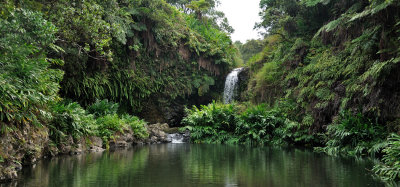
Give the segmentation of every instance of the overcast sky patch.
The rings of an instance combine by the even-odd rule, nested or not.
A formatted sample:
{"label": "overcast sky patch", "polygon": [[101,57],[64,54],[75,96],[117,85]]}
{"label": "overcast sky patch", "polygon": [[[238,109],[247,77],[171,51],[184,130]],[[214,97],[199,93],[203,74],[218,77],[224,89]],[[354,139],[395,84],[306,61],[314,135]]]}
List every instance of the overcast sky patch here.
{"label": "overcast sky patch", "polygon": [[218,8],[218,10],[223,11],[228,19],[229,23],[236,31],[231,35],[233,42],[238,40],[243,43],[250,39],[255,39],[260,38],[257,31],[253,29],[256,22],[260,22],[260,18],[258,14],[260,9],[259,8],[259,4],[260,0],[220,0],[221,4]]}

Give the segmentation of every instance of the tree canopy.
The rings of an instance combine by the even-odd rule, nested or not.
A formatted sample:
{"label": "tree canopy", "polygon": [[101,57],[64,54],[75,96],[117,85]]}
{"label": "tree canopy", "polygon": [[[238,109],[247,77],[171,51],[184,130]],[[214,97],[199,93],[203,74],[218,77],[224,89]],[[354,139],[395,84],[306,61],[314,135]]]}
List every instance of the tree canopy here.
{"label": "tree canopy", "polygon": [[[212,12],[219,1],[192,1],[190,6],[193,13],[185,14],[174,7],[163,1],[153,0],[128,0],[118,1],[114,0],[100,1],[96,0],[70,1],[65,0],[57,1],[38,0],[34,1],[8,1],[2,2],[1,9],[1,25],[2,33],[9,33],[1,37],[2,65],[7,73],[2,73],[2,79],[14,79],[19,76],[22,83],[21,88],[11,88],[18,92],[22,89],[28,89],[27,85],[36,86],[31,89],[38,91],[42,104],[54,100],[60,87],[60,97],[69,98],[85,106],[94,102],[98,99],[108,99],[115,102],[120,102],[122,108],[131,113],[139,113],[147,102],[153,101],[157,103],[174,100],[179,98],[200,97],[211,93],[210,87],[219,87],[224,81],[219,77],[228,72],[230,68],[234,67],[237,60],[237,51],[229,37],[229,33],[225,32],[218,26]],[[17,105],[20,110],[22,106],[37,106],[28,100]],[[17,75],[12,67],[20,69],[21,74]],[[30,84],[31,77],[37,79],[35,84]],[[7,104],[2,111],[7,111],[11,110]],[[28,74],[34,75],[34,71],[39,75],[25,78]],[[39,81],[47,81],[52,87],[46,88],[47,83]],[[2,95],[2,99],[9,100],[7,95]],[[52,98],[43,100],[47,94]],[[12,61],[18,61],[23,64],[18,65]],[[14,75],[6,76],[9,72]],[[22,61],[21,56],[27,58]],[[184,3],[178,1],[174,3]],[[56,74],[52,72],[61,72]]]}

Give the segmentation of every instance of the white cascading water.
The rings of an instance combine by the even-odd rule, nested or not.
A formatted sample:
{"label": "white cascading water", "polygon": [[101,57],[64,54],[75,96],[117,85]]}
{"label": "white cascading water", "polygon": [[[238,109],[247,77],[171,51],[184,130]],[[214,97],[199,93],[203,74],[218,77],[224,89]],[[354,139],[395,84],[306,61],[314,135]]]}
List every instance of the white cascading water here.
{"label": "white cascading water", "polygon": [[184,143],[184,137],[183,135],[178,133],[173,133],[175,134],[168,134],[168,138],[171,142],[172,143]]}
{"label": "white cascading water", "polygon": [[231,103],[234,99],[236,90],[238,86],[238,79],[239,81],[238,74],[244,69],[242,68],[236,68],[230,73],[228,75],[226,79],[225,84],[223,98],[225,104]]}

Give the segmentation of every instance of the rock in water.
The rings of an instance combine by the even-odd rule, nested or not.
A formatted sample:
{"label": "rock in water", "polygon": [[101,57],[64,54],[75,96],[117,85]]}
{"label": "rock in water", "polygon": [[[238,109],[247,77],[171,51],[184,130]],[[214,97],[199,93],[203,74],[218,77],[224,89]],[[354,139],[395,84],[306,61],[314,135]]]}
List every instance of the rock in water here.
{"label": "rock in water", "polygon": [[147,128],[150,136],[149,143],[165,143],[169,142],[168,139],[167,133],[163,132],[168,129],[169,129],[169,127],[167,123],[161,124],[157,123],[157,124],[148,125]]}

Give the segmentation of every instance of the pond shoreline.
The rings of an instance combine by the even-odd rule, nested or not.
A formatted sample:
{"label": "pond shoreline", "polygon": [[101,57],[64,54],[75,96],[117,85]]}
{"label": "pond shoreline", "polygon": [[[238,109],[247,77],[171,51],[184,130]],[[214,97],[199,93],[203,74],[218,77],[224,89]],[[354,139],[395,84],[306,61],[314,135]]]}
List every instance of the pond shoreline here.
{"label": "pond shoreline", "polygon": [[168,139],[168,133],[174,132],[176,130],[170,128],[166,123],[162,124],[156,123],[158,124],[146,125],[146,128],[149,134],[148,138],[144,139],[136,138],[131,128],[127,128],[122,132],[118,132],[114,133],[113,138],[107,141],[103,141],[101,137],[95,136],[88,136],[74,139],[70,134],[63,143],[56,144],[49,139],[49,129],[46,127],[26,126],[21,129],[17,128],[0,136],[0,184],[10,182],[18,179],[18,172],[22,170],[25,166],[32,166],[40,160],[54,157],[62,155],[75,155],[96,152],[101,152],[107,150],[114,150],[125,149],[136,145],[155,144],[168,143],[172,141]]}
{"label": "pond shoreline", "polygon": [[[136,138],[132,130],[128,128],[122,132],[118,132],[113,135],[114,138],[106,142],[103,141],[100,137],[94,136],[82,137],[75,141],[70,135],[67,141],[57,146],[50,141],[49,136],[49,130],[45,127],[36,127],[32,126],[21,130],[17,130],[1,135],[0,144],[0,156],[5,159],[0,164],[0,184],[7,184],[21,179],[20,175],[23,168],[32,166],[43,160],[50,160],[55,157],[80,155],[106,151],[115,151],[124,150],[135,147],[154,144],[170,143],[172,141],[168,137],[168,133],[177,133],[177,128],[171,128],[166,124],[154,124],[145,126],[149,134],[149,137],[145,139]],[[304,146],[278,146],[283,150],[299,149],[313,152],[310,147]],[[258,146],[255,147],[262,148]]]}
{"label": "pond shoreline", "polygon": [[166,144],[138,145],[130,148],[68,156],[59,156],[39,161],[34,166],[28,167],[19,172],[20,178],[3,186],[30,186],[34,187],[59,186],[132,186],[225,186],[332,186],[384,186],[384,184],[365,173],[365,169],[373,164],[367,159],[355,160],[350,158],[332,157],[307,150],[294,148],[264,147],[257,147],[241,145],[203,144],[180,144],[168,143]]}

